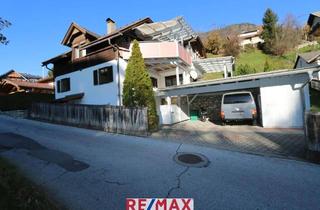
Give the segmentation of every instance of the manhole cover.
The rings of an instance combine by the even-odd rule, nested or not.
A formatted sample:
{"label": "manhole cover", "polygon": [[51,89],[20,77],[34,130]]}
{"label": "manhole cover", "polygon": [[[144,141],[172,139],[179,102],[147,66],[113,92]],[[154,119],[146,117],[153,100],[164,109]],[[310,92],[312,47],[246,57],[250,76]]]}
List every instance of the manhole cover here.
{"label": "manhole cover", "polygon": [[203,155],[195,153],[177,153],[174,157],[174,159],[178,164],[189,167],[207,167],[209,164],[209,160]]}

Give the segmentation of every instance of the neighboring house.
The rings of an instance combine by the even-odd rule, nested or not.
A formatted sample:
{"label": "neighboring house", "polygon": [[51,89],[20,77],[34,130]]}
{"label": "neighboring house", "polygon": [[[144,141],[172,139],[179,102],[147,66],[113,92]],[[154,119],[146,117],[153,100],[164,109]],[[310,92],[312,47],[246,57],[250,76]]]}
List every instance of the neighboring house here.
{"label": "neighboring house", "polygon": [[298,54],[298,55],[295,62],[294,67],[294,69],[299,68],[310,67],[319,66],[320,64],[320,51],[314,51],[305,53]]}
{"label": "neighboring house", "polygon": [[320,36],[320,11],[316,11],[318,12],[314,12],[310,14],[308,19],[307,23],[310,28],[310,34],[314,35],[315,36]]}
{"label": "neighboring house", "polygon": [[[310,52],[298,54],[294,65],[294,69],[296,69],[310,67],[320,66],[320,51],[312,51],[314,52]],[[319,72],[317,80],[318,79],[320,79],[320,74]]]}
{"label": "neighboring house", "polygon": [[52,82],[44,81],[41,82],[42,78],[39,76],[29,74],[25,73],[20,73],[16,71],[12,70],[11,70],[6,73],[0,76],[0,95],[6,95],[18,92],[23,92],[44,93],[53,93],[54,91],[54,87]]}
{"label": "neighboring house", "polygon": [[262,32],[262,28],[260,28],[258,29],[249,31],[245,31],[239,34],[238,37],[240,41],[240,46],[245,47],[243,46],[250,45],[256,45],[265,41],[260,37]]}

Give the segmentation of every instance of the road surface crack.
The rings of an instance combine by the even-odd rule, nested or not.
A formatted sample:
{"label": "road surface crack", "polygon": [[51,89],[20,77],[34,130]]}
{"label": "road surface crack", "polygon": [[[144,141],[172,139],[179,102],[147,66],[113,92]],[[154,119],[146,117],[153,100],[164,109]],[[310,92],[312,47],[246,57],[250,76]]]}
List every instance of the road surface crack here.
{"label": "road surface crack", "polygon": [[126,183],[119,182],[117,181],[113,181],[105,180],[106,183],[111,184],[115,184],[120,186],[128,184]]}
{"label": "road surface crack", "polygon": [[177,175],[177,185],[171,188],[170,189],[167,194],[166,198],[170,197],[171,193],[175,190],[180,189],[181,185],[181,179],[182,175],[184,175],[189,169],[189,167],[186,167],[181,173]]}
{"label": "road surface crack", "polygon": [[[177,175],[176,180],[177,178],[177,182],[176,186],[173,187],[169,189],[168,194],[167,192],[166,198],[168,198],[174,190],[180,189],[181,185],[181,179],[182,175],[184,175],[189,169],[189,167],[186,167],[182,172]],[[177,148],[175,154],[176,155],[178,154],[180,149],[183,144],[184,143],[180,143],[180,144]]]}

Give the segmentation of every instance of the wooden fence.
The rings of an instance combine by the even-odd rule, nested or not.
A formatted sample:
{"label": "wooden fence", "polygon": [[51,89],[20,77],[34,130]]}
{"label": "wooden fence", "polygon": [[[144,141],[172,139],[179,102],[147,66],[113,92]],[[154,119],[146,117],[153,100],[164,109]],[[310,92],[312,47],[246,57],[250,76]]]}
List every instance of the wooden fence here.
{"label": "wooden fence", "polygon": [[43,120],[56,123],[88,128],[103,130],[107,132],[118,133],[133,135],[146,136],[148,131],[147,108],[126,108],[117,106],[101,105],[56,104],[42,103],[34,103],[29,109],[28,116],[33,119]]}

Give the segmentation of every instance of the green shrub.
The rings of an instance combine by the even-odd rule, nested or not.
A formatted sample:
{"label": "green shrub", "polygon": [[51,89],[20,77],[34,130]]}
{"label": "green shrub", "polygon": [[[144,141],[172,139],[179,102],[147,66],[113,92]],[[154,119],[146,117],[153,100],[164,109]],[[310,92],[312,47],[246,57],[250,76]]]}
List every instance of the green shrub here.
{"label": "green shrub", "polygon": [[242,65],[241,63],[237,68],[236,70],[236,74],[237,76],[242,75],[252,74],[257,72],[255,68],[252,67],[247,64]]}

